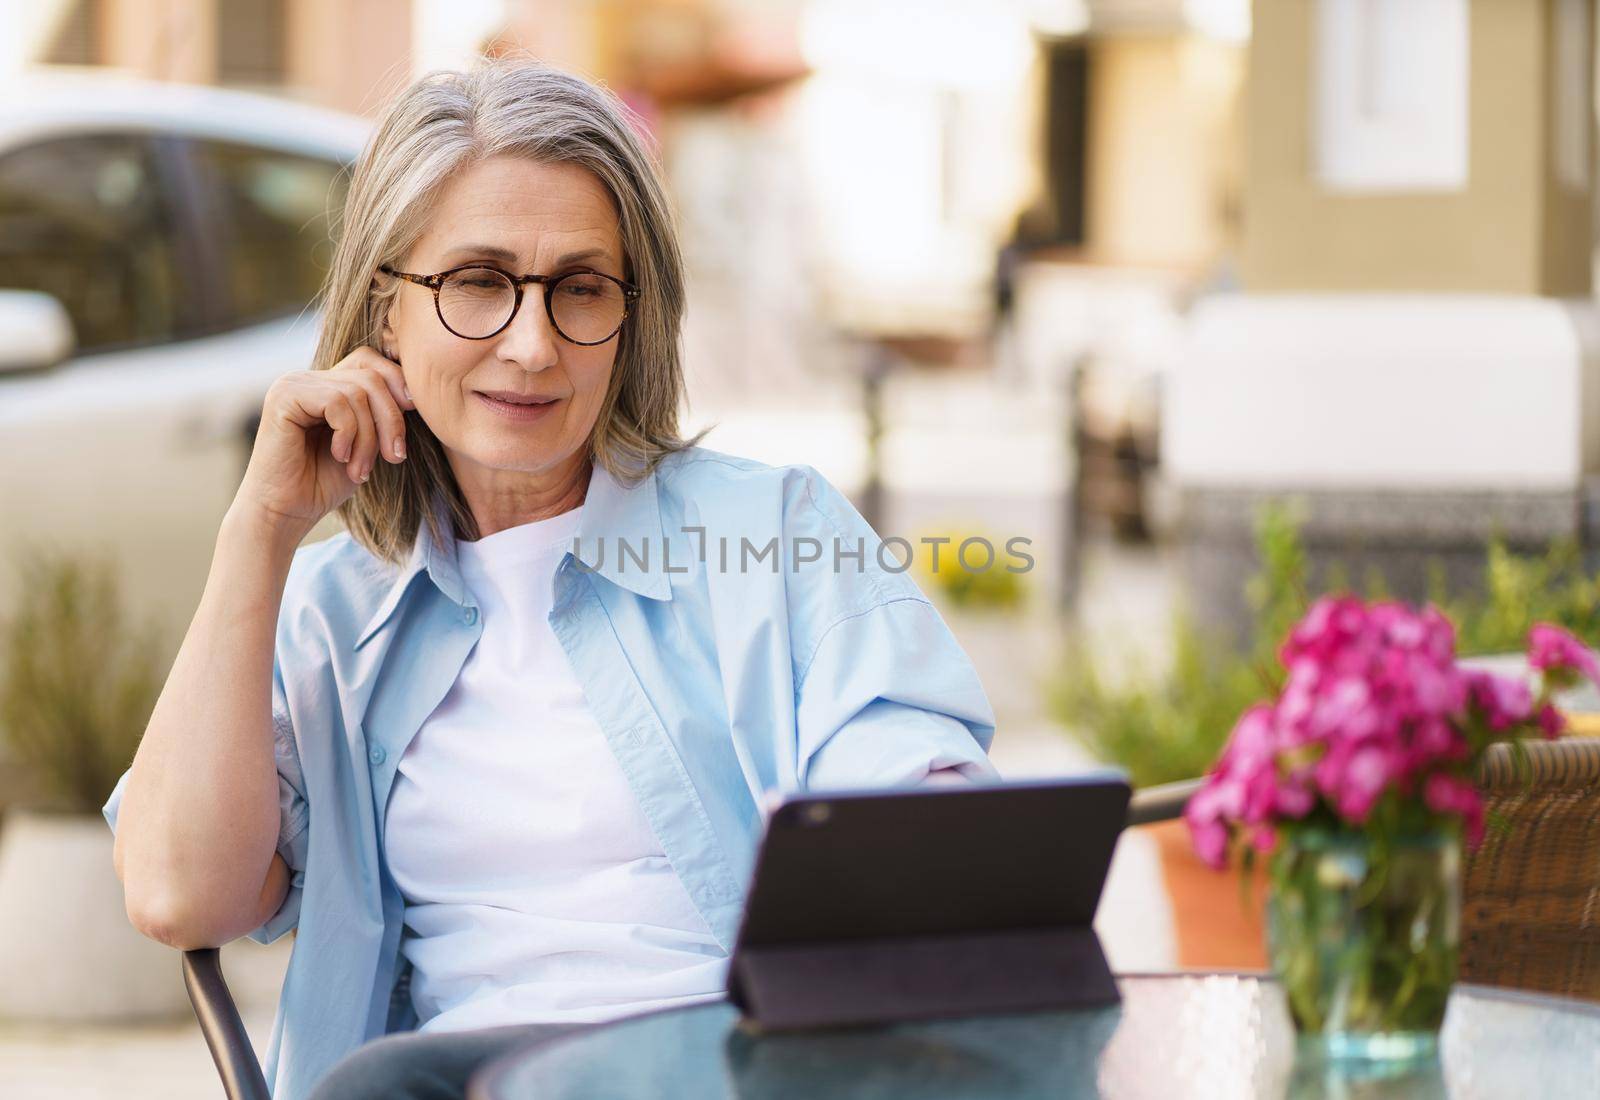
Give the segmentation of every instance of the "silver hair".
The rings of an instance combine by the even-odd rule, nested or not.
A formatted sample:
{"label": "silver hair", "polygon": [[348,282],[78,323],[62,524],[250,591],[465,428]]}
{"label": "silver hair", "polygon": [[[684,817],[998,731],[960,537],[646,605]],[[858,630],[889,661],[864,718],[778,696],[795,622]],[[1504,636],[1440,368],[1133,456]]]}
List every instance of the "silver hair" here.
{"label": "silver hair", "polygon": [[[434,72],[414,81],[389,103],[353,170],[339,237],[322,299],[324,315],[312,369],[330,369],[362,344],[378,348],[384,319],[400,283],[378,273],[381,265],[399,265],[421,234],[445,182],[466,167],[490,157],[509,155],[585,167],[604,184],[617,210],[627,279],[643,291],[623,327],[610,384],[590,441],[591,459],[621,480],[636,483],[665,455],[699,441],[679,437],[678,419],[685,388],[679,336],[685,301],[682,259],[674,219],[655,154],[646,147],[631,111],[612,93],[572,73],[527,60],[492,60],[464,72]],[[476,537],[476,527],[438,440],[414,412],[408,414],[408,461],[395,465],[382,462],[338,511],[353,537],[382,559],[401,561],[423,523],[435,528],[431,498],[442,493],[457,528],[466,537]],[[450,533],[431,530],[441,540]]]}

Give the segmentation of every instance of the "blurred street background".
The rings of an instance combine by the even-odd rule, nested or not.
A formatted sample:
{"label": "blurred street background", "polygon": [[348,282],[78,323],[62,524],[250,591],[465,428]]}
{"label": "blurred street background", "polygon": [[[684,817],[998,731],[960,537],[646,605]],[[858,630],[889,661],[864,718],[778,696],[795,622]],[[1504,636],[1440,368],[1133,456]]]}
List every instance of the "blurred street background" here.
{"label": "blurred street background", "polygon": [[[214,1074],[178,981],[178,954],[153,944],[141,971],[106,951],[98,978],[24,959],[83,955],[105,919],[67,917],[40,896],[13,822],[84,829],[53,841],[104,876],[53,866],[74,913],[121,905],[100,805],[129,758],[200,594],[219,522],[243,470],[266,386],[308,363],[347,171],[386,98],[415,76],[483,56],[530,55],[603,83],[628,102],[666,167],[688,264],[689,428],[715,424],[706,446],[763,460],[810,463],[849,494],[881,535],[1028,540],[1033,565],[917,574],[978,666],[1000,720],[993,758],[1008,777],[1126,768],[1141,785],[1198,775],[1252,698],[1273,639],[1315,592],[1343,587],[1437,601],[1452,610],[1465,652],[1518,650],[1533,618],[1561,620],[1595,644],[1600,627],[1600,380],[1594,306],[1594,0],[0,0],[0,1095],[213,1096]],[[1252,960],[1187,954],[1172,921],[1172,839],[1141,831],[1124,840],[1099,923],[1114,966],[1123,971]],[[223,955],[258,1051],[265,1051],[290,939]]]}

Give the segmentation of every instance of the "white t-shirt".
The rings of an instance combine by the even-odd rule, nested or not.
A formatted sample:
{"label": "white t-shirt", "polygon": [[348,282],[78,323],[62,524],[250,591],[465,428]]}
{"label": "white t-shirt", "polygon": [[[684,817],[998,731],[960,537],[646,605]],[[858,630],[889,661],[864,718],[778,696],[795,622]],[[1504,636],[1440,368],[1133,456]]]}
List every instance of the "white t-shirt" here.
{"label": "white t-shirt", "polygon": [[421,1032],[432,1032],[536,1022],[591,1022],[724,997],[728,958],[692,902],[646,821],[550,627],[554,571],[577,529],[579,509],[456,545],[461,573],[479,605],[484,631],[450,691],[417,732],[399,763],[385,818],[385,848],[389,868],[407,904],[401,950],[414,966],[411,989]]}

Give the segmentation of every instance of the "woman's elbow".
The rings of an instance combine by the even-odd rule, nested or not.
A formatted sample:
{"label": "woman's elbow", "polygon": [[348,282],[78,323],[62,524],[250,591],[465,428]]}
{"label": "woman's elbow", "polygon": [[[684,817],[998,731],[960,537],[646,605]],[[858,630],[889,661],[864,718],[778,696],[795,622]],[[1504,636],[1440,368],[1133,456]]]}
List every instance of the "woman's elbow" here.
{"label": "woman's elbow", "polygon": [[228,930],[237,921],[182,900],[169,893],[141,894],[125,888],[125,909],[131,925],[142,935],[180,951],[211,947],[219,947],[238,936]]}

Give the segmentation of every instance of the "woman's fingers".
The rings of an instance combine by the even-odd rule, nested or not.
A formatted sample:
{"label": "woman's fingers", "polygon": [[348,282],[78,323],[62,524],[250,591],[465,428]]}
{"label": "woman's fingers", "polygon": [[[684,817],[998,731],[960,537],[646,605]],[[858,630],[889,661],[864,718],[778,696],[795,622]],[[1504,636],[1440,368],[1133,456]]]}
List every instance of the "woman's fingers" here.
{"label": "woman's fingers", "polygon": [[329,447],[333,458],[340,463],[348,463],[353,452],[359,426],[358,418],[347,397],[339,390],[328,395],[321,412],[321,418],[333,429]]}
{"label": "woman's fingers", "polygon": [[404,374],[399,365],[370,347],[363,346],[355,350],[329,372],[329,377],[360,388],[365,400],[354,402],[364,408],[373,424],[375,435],[371,451],[364,453],[365,465],[356,467],[356,480],[365,480],[375,465],[378,453],[393,464],[405,459],[405,410],[416,408],[405,382]]}
{"label": "woman's fingers", "polygon": [[351,480],[360,483],[366,481],[375,463],[379,442],[379,435],[370,409],[367,390],[355,380],[347,376],[337,376],[330,373],[330,383],[338,389],[353,412],[356,419],[355,439],[346,462]]}
{"label": "woman's fingers", "polygon": [[376,428],[378,443],[377,451],[388,461],[396,464],[404,459],[405,425],[404,413],[396,401],[389,381],[377,370],[361,370],[353,373],[349,378],[366,393],[367,406]]}
{"label": "woman's fingers", "polygon": [[361,356],[361,363],[383,378],[396,405],[402,410],[414,409],[415,405],[408,388],[403,371],[399,364],[371,348],[363,347],[355,354]]}

